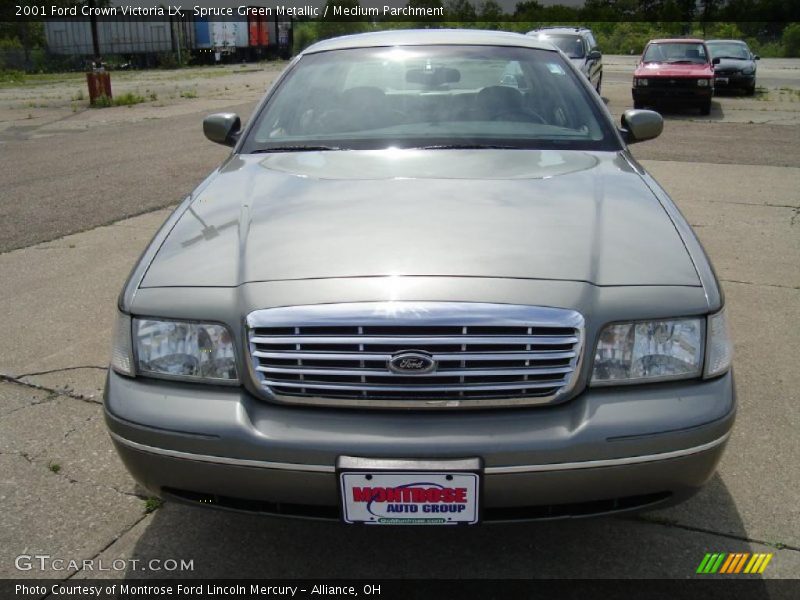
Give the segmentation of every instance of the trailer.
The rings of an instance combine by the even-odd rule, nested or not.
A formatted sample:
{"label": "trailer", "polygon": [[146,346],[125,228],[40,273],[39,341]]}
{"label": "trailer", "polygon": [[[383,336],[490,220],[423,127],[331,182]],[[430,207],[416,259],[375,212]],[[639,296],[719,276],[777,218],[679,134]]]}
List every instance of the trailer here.
{"label": "trailer", "polygon": [[274,57],[288,57],[291,52],[291,20],[260,15],[202,18],[187,12],[179,17],[156,19],[145,19],[134,17],[116,17],[112,19],[98,19],[94,22],[97,38],[96,51],[91,19],[54,19],[43,22],[48,50],[51,54],[76,57],[76,63],[95,59],[97,54],[104,58],[119,57],[121,61],[132,66],[145,67],[159,66],[167,58],[186,52],[194,63],[236,62]]}
{"label": "trailer", "polygon": [[[125,19],[97,20],[96,25],[98,49],[101,55],[171,52],[174,48],[174,24],[169,21],[153,21]],[[74,20],[60,19],[45,22],[45,35],[48,49],[52,54],[67,55],[93,55],[95,51],[90,20]]]}

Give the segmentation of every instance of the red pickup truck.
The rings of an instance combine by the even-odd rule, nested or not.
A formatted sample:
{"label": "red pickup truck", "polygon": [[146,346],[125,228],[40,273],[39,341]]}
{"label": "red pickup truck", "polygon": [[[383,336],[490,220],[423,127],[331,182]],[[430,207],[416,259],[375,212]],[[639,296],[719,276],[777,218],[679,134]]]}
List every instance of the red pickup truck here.
{"label": "red pickup truck", "polygon": [[658,39],[649,41],[634,74],[632,93],[635,108],[662,103],[685,104],[697,106],[703,115],[710,114],[714,80],[714,68],[709,51],[703,40],[695,39]]}

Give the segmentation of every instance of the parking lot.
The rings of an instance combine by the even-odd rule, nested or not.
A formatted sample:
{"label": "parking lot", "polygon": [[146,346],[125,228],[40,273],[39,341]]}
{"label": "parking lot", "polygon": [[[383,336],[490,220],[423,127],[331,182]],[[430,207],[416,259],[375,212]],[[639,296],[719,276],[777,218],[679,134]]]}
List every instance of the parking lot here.
{"label": "parking lot", "polygon": [[[271,519],[152,501],[128,476],[113,449],[103,424],[101,397],[117,294],[135,260],[170,210],[226,156],[226,149],[204,140],[200,124],[204,114],[228,109],[246,117],[283,63],[112,74],[115,95],[131,90],[149,99],[141,104],[93,110],[78,98],[85,85],[80,76],[51,77],[23,87],[0,86],[0,287],[2,346],[0,350],[0,577],[293,577],[690,578],[706,552],[773,552],[765,578],[800,576],[800,443],[800,326],[800,59],[765,59],[759,62],[759,92],[752,98],[727,93],[715,98],[710,117],[701,117],[696,110],[667,111],[663,136],[631,149],[672,196],[704,243],[724,288],[734,334],[739,405],[737,424],[718,472],[701,493],[680,507],[635,516],[456,529],[349,528],[333,523]],[[17,571],[14,558],[22,554],[44,554],[66,559],[139,559],[139,566],[100,572],[70,568]],[[635,57],[607,56],[602,94],[616,119],[631,105],[630,83]],[[142,570],[141,563],[154,558],[194,561],[191,571]]]}

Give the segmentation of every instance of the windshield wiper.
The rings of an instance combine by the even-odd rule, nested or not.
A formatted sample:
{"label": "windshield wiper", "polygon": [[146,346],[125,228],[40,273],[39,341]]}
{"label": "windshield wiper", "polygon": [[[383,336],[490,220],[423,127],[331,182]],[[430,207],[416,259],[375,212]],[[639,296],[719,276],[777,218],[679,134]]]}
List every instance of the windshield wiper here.
{"label": "windshield wiper", "polygon": [[276,146],[257,149],[252,151],[253,154],[260,153],[300,152],[325,151],[337,151],[343,149],[339,147],[318,145],[313,146],[311,145],[290,145],[286,146]]}
{"label": "windshield wiper", "polygon": [[679,60],[672,60],[666,61],[668,65],[669,64],[703,64],[698,61],[686,59],[681,59]]}

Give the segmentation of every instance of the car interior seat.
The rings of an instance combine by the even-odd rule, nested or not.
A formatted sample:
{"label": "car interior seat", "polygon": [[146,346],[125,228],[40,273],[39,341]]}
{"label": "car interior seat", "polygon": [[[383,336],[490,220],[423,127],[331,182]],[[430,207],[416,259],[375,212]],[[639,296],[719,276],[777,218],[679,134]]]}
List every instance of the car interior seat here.
{"label": "car interior seat", "polygon": [[477,95],[475,101],[475,111],[479,119],[486,120],[491,120],[505,113],[519,113],[523,111],[523,97],[520,91],[514,87],[495,85],[483,88]]}

